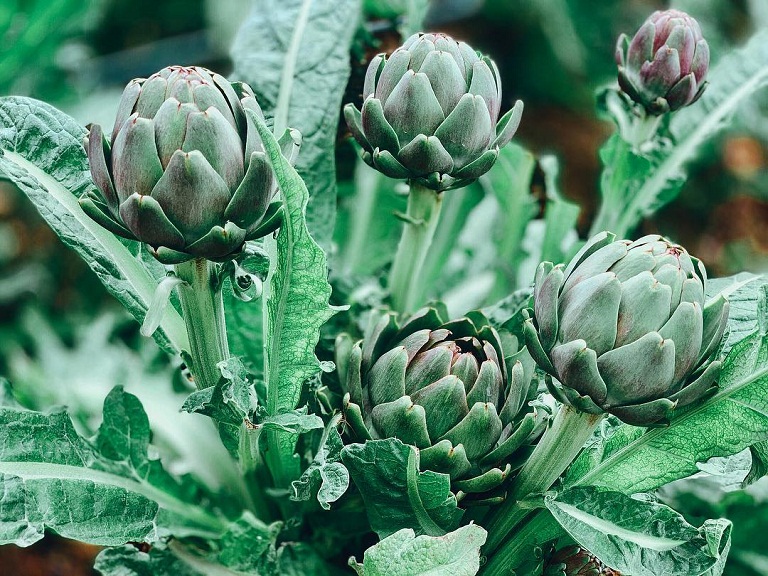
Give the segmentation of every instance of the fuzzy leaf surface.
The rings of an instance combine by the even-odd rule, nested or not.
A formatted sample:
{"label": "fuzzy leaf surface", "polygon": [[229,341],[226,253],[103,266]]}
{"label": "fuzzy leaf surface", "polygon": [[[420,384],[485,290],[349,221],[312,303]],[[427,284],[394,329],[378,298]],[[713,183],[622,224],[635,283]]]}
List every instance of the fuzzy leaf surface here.
{"label": "fuzzy leaf surface", "polygon": [[698,576],[708,573],[729,549],[731,524],[728,520],[708,520],[699,528],[689,525],[680,514],[668,506],[654,502],[632,498],[622,493],[588,486],[572,489],[559,494],[551,493],[545,497],[545,505],[564,529],[579,543],[608,565],[621,573],[636,576],[656,576],[660,574],[673,574],[677,576]]}
{"label": "fuzzy leaf surface", "polygon": [[[0,168],[29,198],[46,221],[67,246],[72,247],[96,274],[110,293],[120,301],[139,323],[143,321],[159,279],[165,276],[165,270],[159,263],[146,256],[140,244],[119,239],[87,216],[78,205],[78,198],[88,190],[94,188],[83,143],[86,131],[71,118],[50,105],[25,97],[0,97]],[[154,339],[172,354],[189,347],[184,322],[173,306],[167,306]]]}
{"label": "fuzzy leaf surface", "polygon": [[487,534],[483,528],[475,524],[469,524],[442,536],[417,536],[412,529],[401,529],[365,551],[363,564],[356,564],[350,559],[350,563],[360,576],[474,576],[478,572],[480,565],[480,548],[485,542]]}
{"label": "fuzzy leaf surface", "polygon": [[442,536],[457,527],[463,513],[457,506],[456,497],[450,492],[450,479],[448,475],[429,471],[419,472],[419,456],[416,449],[396,439],[368,440],[363,444],[349,444],[342,451],[342,461],[349,471],[351,477],[361,492],[372,529],[383,539],[402,528],[410,528],[418,534],[433,536]]}

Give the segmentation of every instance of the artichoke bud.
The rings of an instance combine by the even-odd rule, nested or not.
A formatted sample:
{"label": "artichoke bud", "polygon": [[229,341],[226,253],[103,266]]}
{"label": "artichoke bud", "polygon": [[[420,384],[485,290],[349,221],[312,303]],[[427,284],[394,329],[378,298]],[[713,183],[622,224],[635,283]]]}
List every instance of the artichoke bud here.
{"label": "artichoke bud", "polygon": [[610,413],[627,423],[638,426],[665,423],[673,410],[709,396],[715,391],[721,362],[713,359],[727,324],[729,304],[723,296],[705,301],[707,276],[704,266],[683,248],[657,235],[649,235],[635,241],[616,240],[614,235],[604,232],[590,239],[566,267],[543,263],[539,267],[535,278],[532,317],[525,322],[526,345],[539,366],[555,378],[547,380],[551,393],[559,400],[589,413]]}
{"label": "artichoke bud", "polygon": [[507,347],[515,338],[503,341],[499,334],[480,313],[473,313],[459,320],[445,321],[445,310],[432,307],[420,310],[400,326],[391,312],[374,316],[363,340],[353,344],[347,336],[337,339],[344,356],[336,359],[345,393],[344,412],[356,440],[396,438],[419,449],[422,468],[450,475],[453,489],[468,503],[487,500],[512,472],[521,466],[544,429],[542,422],[550,414],[528,402],[536,397],[537,387],[533,380],[535,364],[525,350]]}
{"label": "artichoke bud", "polygon": [[672,9],[653,12],[631,40],[623,33],[618,40],[615,56],[618,67],[618,79],[620,87],[632,100],[643,107],[649,114],[658,115],[690,105],[700,97],[706,85],[705,79],[709,65],[709,47],[696,20],[684,12]]}
{"label": "artichoke bud", "polygon": [[544,562],[542,576],[621,576],[621,573],[610,568],[586,549],[576,545],[570,545],[553,551],[546,555]]}
{"label": "artichoke bud", "polygon": [[[241,250],[245,242],[265,236],[280,227],[282,213],[282,203],[273,200],[277,185],[255,126],[244,111],[249,109],[264,117],[252,91],[246,84],[228,82],[225,78],[204,68],[171,66],[145,79],[130,81],[123,94],[111,136],[108,140],[99,125],[91,125],[85,143],[92,177],[99,191],[89,191],[80,201],[82,208],[94,220],[115,234],[145,243],[156,258],[167,265],[200,257],[216,261],[228,260]],[[281,141],[296,142],[296,131],[288,131]],[[288,148],[292,157],[294,146]]]}
{"label": "artichoke bud", "polygon": [[345,118],[352,134],[363,149],[363,159],[374,168],[392,178],[410,180],[436,191],[464,186],[488,171],[495,162],[500,148],[510,141],[519,124],[524,105],[518,100],[512,109],[500,119],[501,85],[498,69],[492,60],[476,52],[465,43],[456,41],[444,34],[420,33],[412,36],[390,56],[380,54],[371,61],[366,76],[361,111],[349,103],[344,110]]}

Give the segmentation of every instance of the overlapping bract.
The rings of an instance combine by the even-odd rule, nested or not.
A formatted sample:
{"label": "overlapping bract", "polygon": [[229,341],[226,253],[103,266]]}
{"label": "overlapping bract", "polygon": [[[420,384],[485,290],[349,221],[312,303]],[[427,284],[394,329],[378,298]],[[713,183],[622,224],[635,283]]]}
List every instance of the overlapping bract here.
{"label": "overlapping bract", "polygon": [[595,413],[607,412],[632,425],[648,425],[665,420],[676,406],[685,406],[715,391],[721,361],[712,360],[726,326],[730,304],[722,295],[705,303],[706,271],[701,263],[682,248],[657,235],[650,235],[633,242],[624,240],[616,241],[614,235],[604,232],[592,238],[566,267],[545,262],[536,271],[533,317],[526,322],[526,339],[530,352],[540,367],[558,380],[550,382],[550,390],[558,399],[586,412]]}
{"label": "overlapping bract", "polygon": [[348,356],[338,361],[345,390],[344,409],[346,419],[359,440],[396,438],[419,449],[422,469],[450,474],[453,488],[465,497],[483,498],[506,479],[511,471],[517,469],[532,450],[532,444],[543,431],[547,411],[534,409],[528,403],[537,391],[532,379],[534,364],[524,347],[519,351],[516,338],[508,334],[505,342],[480,313],[471,313],[463,319],[444,322],[445,312],[428,307],[413,315],[399,328],[392,313],[387,313],[372,323],[363,341],[355,344]]}
{"label": "overlapping bract", "polygon": [[631,40],[625,33],[619,37],[615,55],[618,66],[618,78],[620,87],[630,98],[644,107],[648,113],[658,115],[684,107],[696,101],[701,95],[706,85],[705,79],[709,65],[709,47],[696,20],[684,12],[677,10],[656,11],[649,17]]}
{"label": "overlapping bract", "polygon": [[[242,83],[229,83],[226,79],[203,68],[172,66],[164,69],[148,78],[132,80],[123,92],[110,141],[106,139],[100,126],[92,125],[85,143],[92,176],[101,193],[92,192],[81,199],[81,206],[88,215],[115,234],[146,243],[157,259],[166,264],[178,263],[197,257],[221,260],[240,250],[245,241],[264,236],[279,227],[281,220],[281,203],[272,200],[276,190],[276,183],[254,123],[246,114],[247,109],[263,118],[263,114],[250,88]],[[290,159],[297,154],[300,138],[296,131],[287,131],[281,140],[284,154]]]}
{"label": "overlapping bract", "polygon": [[457,42],[445,34],[414,34],[388,58],[382,54],[375,57],[368,67],[363,93],[364,101],[360,112],[350,103],[344,109],[345,117],[353,136],[362,147],[364,161],[389,177],[410,180],[437,191],[464,186],[489,170],[495,162],[500,148],[510,141],[519,124],[523,106],[520,100],[497,124],[501,103],[501,85],[498,69],[491,59],[479,54],[464,42]]}

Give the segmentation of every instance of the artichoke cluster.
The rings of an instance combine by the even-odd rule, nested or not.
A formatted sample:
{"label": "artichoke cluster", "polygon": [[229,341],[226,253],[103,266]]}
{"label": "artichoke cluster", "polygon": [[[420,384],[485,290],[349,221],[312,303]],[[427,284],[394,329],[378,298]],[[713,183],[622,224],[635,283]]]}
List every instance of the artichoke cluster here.
{"label": "artichoke cluster", "polygon": [[621,88],[632,100],[641,105],[649,114],[658,115],[692,104],[700,97],[706,85],[705,79],[709,65],[709,47],[696,20],[684,12],[677,10],[655,11],[631,39],[624,33],[619,37],[615,54],[618,70],[618,80]]}
{"label": "artichoke cluster", "polygon": [[[176,264],[198,257],[221,261],[240,250],[245,241],[261,237],[277,229],[281,222],[281,203],[273,200],[277,187],[254,121],[246,114],[247,109],[263,119],[263,114],[249,86],[232,82],[204,68],[171,66],[145,79],[135,79],[125,87],[110,140],[106,139],[99,125],[91,125],[85,144],[92,176],[100,192],[91,191],[80,200],[83,210],[98,223],[119,236],[144,242],[158,260],[166,264]],[[288,131],[281,140],[284,153],[290,160],[296,155],[300,141],[297,131]]]}
{"label": "artichoke cluster", "polygon": [[448,474],[460,498],[484,499],[521,465],[533,449],[532,444],[542,433],[549,413],[528,405],[538,390],[532,379],[534,364],[524,347],[519,349],[515,338],[508,334],[503,338],[480,313],[470,313],[466,318],[444,322],[445,311],[431,307],[420,310],[399,327],[393,314],[387,313],[372,323],[364,339],[351,347],[337,344],[337,351],[350,350],[345,358],[337,358],[341,380],[346,392],[344,399],[345,418],[358,440],[396,438],[419,449],[422,469]]}
{"label": "artichoke cluster", "polygon": [[657,235],[649,235],[634,241],[616,240],[614,235],[604,232],[592,238],[566,267],[545,262],[538,267],[535,279],[533,317],[526,322],[526,339],[529,350],[539,366],[557,380],[549,380],[550,390],[557,399],[587,413],[610,413],[629,424],[643,426],[665,421],[673,409],[687,405],[714,392],[721,362],[713,358],[727,325],[729,302],[722,296],[705,301],[707,275],[704,266],[681,247]]}
{"label": "artichoke cluster", "polygon": [[389,177],[409,180],[436,191],[464,186],[489,170],[495,162],[500,148],[510,141],[519,124],[523,106],[520,101],[497,123],[501,105],[501,84],[497,67],[492,60],[476,52],[466,43],[457,41],[444,34],[420,33],[412,36],[388,57],[383,54],[376,56],[368,67],[363,92],[364,100],[360,112],[350,103],[343,110],[351,133],[363,149],[363,160]]}

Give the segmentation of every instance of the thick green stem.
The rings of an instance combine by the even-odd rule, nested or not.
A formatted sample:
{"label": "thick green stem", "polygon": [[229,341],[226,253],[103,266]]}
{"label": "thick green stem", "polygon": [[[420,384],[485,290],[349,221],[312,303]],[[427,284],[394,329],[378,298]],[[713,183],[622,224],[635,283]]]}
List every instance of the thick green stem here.
{"label": "thick green stem", "polygon": [[562,535],[563,530],[550,514],[545,510],[538,510],[533,512],[520,527],[510,540],[506,542],[490,557],[481,572],[481,576],[506,576],[516,569],[521,576],[529,572],[519,571],[522,566],[527,563],[532,571],[531,561],[537,547]]}
{"label": "thick green stem", "polygon": [[191,370],[197,389],[203,389],[213,386],[219,381],[220,372],[216,364],[230,357],[227,340],[221,289],[215,286],[214,263],[202,258],[198,258],[175,266],[176,275],[185,282],[177,287],[190,345]]}
{"label": "thick green stem", "polygon": [[506,500],[490,517],[486,525],[489,534],[484,552],[489,555],[495,551],[499,545],[532,510],[520,501],[532,494],[541,493],[550,488],[574,459],[591,435],[604,415],[598,415],[582,412],[568,405],[562,405],[551,426],[546,432],[523,467],[513,481]]}
{"label": "thick green stem", "polygon": [[443,198],[439,193],[414,183],[411,184],[403,231],[390,275],[389,286],[394,310],[403,313],[412,312],[418,302],[419,295],[423,293],[421,283],[423,278],[422,269],[438,223]]}
{"label": "thick green stem", "polygon": [[350,234],[345,245],[342,259],[345,272],[349,274],[359,273],[369,250],[369,242],[371,226],[377,211],[377,200],[379,196],[379,185],[384,176],[367,166],[359,157],[354,177],[356,192],[352,214],[354,215],[350,220]]}

